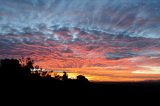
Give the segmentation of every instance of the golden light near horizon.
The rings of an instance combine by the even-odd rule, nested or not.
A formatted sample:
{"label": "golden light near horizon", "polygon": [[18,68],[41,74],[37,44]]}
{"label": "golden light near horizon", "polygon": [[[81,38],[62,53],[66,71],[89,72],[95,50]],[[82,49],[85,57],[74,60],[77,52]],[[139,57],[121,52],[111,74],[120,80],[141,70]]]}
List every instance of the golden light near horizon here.
{"label": "golden light near horizon", "polygon": [[[159,73],[153,74],[147,73],[147,71],[143,72],[144,71],[137,72],[139,71],[131,71],[127,70],[129,71],[123,70],[110,70],[100,67],[87,67],[83,68],[57,68],[53,69],[53,73],[50,73],[51,76],[54,77],[56,72],[56,75],[58,75],[62,76],[63,75],[63,71],[64,69],[67,73],[69,78],[74,79],[79,75],[84,75],[88,80],[96,82],[128,82],[132,81],[130,82],[147,81],[152,80],[152,81],[156,80],[160,80],[160,75]],[[57,72],[56,71],[56,70],[62,70]],[[154,67],[155,69],[157,68],[155,67]],[[55,69],[55,73],[54,71]],[[150,72],[152,72],[151,70]],[[88,71],[85,71],[86,70]]]}
{"label": "golden light near horizon", "polygon": [[160,66],[140,66],[147,69],[145,70],[136,70],[131,73],[138,74],[160,74]]}
{"label": "golden light near horizon", "polygon": [[[68,72],[70,73],[67,73],[69,79],[76,79],[79,74],[78,73],[74,73]],[[52,76],[50,77],[55,77],[56,75],[63,76],[63,72],[52,72],[48,74]]]}

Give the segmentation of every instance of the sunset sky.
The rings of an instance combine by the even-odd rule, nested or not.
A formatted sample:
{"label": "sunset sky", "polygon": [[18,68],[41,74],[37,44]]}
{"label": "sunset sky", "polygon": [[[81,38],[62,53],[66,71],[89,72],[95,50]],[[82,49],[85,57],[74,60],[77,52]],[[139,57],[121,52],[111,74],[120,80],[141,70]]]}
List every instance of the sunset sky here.
{"label": "sunset sky", "polygon": [[35,64],[45,69],[60,72],[67,71],[70,77],[73,77],[79,74],[85,75],[89,80],[98,81],[133,81],[156,80],[160,80],[160,0],[0,0],[0,58],[13,58],[30,57],[35,60]]}

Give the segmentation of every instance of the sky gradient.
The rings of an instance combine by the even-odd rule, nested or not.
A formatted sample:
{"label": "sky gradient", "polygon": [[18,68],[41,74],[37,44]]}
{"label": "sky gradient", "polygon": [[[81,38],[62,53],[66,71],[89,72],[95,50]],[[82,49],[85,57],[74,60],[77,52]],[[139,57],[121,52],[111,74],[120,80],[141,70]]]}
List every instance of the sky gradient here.
{"label": "sky gradient", "polygon": [[0,0],[0,58],[13,58],[30,57],[35,60],[35,63],[41,67],[48,70],[53,70],[57,72],[67,71],[71,77],[73,77],[78,74],[84,74],[89,80],[100,81],[133,81],[156,80],[160,80],[160,7],[160,0],[86,0]]}

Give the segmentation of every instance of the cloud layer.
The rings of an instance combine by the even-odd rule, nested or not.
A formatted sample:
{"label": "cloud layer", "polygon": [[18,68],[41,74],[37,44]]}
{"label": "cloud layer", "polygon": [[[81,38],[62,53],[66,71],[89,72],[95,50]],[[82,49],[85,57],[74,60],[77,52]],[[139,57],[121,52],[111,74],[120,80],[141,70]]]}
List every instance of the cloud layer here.
{"label": "cloud layer", "polygon": [[[159,10],[160,12],[160,0],[133,0],[135,1],[129,0],[111,0],[113,1],[107,0],[85,0],[81,1],[77,0],[68,0],[70,1],[62,0],[45,0],[47,1],[39,0],[34,0],[30,1],[26,0],[21,1],[19,0],[0,0],[0,24],[1,22],[0,28],[0,32],[2,35],[7,34],[17,34],[34,33],[32,34],[39,33],[45,33],[43,34],[51,33],[50,30],[55,30],[53,27],[57,25],[61,26],[74,27],[80,27],[88,29],[104,30],[111,34],[123,34],[128,35],[132,37],[145,37],[160,38],[159,33],[160,15]],[[46,29],[45,32],[41,29]]]}
{"label": "cloud layer", "polygon": [[151,67],[158,67],[160,64],[160,19],[160,1],[158,0],[113,0],[74,0],[25,0],[0,0],[0,58],[20,58],[21,56],[33,58],[41,67],[48,69],[54,69],[58,68],[65,69],[71,68],[75,69],[80,68],[85,70],[78,71],[81,73],[93,75],[95,69],[95,75],[105,77],[102,75],[108,71],[137,72],[146,70],[150,70],[152,73]]}

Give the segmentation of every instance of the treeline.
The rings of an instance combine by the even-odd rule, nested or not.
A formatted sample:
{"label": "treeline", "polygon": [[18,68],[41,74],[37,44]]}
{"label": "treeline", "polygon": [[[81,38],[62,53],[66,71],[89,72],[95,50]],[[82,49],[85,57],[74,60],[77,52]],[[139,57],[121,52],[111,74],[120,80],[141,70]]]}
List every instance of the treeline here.
{"label": "treeline", "polygon": [[77,79],[69,79],[67,73],[65,72],[63,72],[63,76],[56,75],[53,77],[52,77],[49,75],[41,76],[39,72],[38,71],[34,72],[32,72],[33,69],[40,70],[38,66],[35,66],[34,68],[34,61],[30,58],[24,58],[20,59],[1,59],[0,62],[0,80],[3,81],[11,80],[14,81],[12,80],[21,81],[45,81],[60,82],[58,83],[65,82],[77,82],[86,83],[84,84],[88,83],[88,79],[84,76],[83,75],[79,75],[78,74]]}

